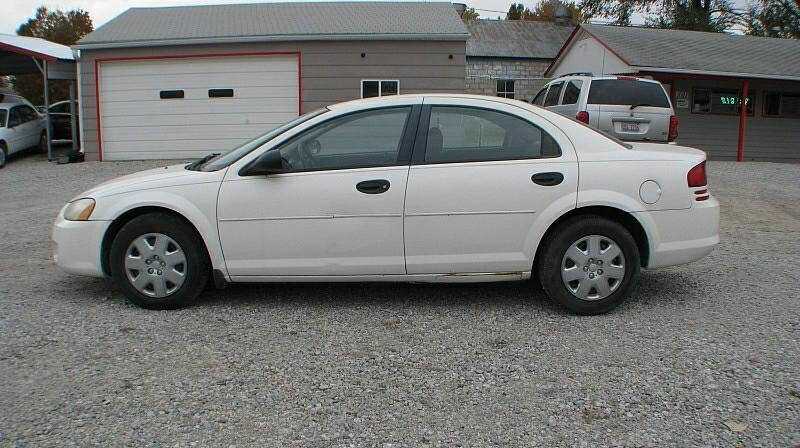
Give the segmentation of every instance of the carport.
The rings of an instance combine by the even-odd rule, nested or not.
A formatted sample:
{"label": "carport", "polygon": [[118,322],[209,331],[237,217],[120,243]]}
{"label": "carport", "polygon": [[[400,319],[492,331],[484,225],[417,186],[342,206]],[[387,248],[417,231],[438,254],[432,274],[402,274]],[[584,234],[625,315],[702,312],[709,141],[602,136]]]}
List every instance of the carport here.
{"label": "carport", "polygon": [[12,35],[0,34],[0,76],[34,74],[41,73],[43,78],[45,115],[47,124],[46,128],[47,136],[48,160],[53,160],[51,138],[52,128],[49,110],[50,105],[48,87],[48,80],[69,80],[72,147],[73,151],[77,151],[78,147],[77,138],[77,127],[75,111],[75,75],[76,71],[75,60],[71,49],[66,46],[38,38]]}

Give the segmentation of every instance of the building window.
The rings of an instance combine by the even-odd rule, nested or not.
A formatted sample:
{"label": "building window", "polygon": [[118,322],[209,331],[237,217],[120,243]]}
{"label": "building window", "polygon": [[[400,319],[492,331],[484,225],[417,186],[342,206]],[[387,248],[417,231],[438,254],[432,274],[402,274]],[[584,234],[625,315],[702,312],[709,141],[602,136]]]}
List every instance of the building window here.
{"label": "building window", "polygon": [[497,88],[496,92],[498,97],[513,99],[515,98],[514,87],[515,87],[514,80],[497,80]]}
{"label": "building window", "polygon": [[367,98],[384,96],[399,95],[399,80],[361,80],[361,98]]}
{"label": "building window", "polygon": [[[719,89],[697,88],[693,91],[692,113],[710,114],[736,115],[740,114],[741,97],[741,91],[734,89]],[[745,101],[748,115],[753,116],[754,92],[750,91]]]}
{"label": "building window", "polygon": [[785,117],[800,118],[800,93],[785,93],[767,92],[764,96],[764,106],[763,115],[769,117]]}

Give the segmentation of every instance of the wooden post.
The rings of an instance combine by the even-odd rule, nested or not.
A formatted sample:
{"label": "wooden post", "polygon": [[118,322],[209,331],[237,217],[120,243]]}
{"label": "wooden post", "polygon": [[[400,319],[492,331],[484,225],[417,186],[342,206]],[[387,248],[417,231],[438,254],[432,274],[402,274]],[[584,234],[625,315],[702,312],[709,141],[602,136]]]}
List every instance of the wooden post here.
{"label": "wooden post", "polygon": [[743,161],[744,143],[746,127],[747,105],[746,101],[748,96],[749,84],[749,78],[743,81],[740,110],[740,116],[738,140],[738,144],[737,161]]}

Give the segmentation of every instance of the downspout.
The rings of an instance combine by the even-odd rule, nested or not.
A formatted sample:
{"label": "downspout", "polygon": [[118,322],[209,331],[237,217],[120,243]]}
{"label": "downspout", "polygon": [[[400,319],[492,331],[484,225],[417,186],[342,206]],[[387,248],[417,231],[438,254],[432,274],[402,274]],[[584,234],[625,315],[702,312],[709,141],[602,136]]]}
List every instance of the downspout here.
{"label": "downspout", "polygon": [[747,105],[748,92],[749,88],[749,79],[745,79],[743,82],[742,91],[740,111],[740,116],[738,140],[738,144],[737,161],[743,161],[744,144],[746,127]]}

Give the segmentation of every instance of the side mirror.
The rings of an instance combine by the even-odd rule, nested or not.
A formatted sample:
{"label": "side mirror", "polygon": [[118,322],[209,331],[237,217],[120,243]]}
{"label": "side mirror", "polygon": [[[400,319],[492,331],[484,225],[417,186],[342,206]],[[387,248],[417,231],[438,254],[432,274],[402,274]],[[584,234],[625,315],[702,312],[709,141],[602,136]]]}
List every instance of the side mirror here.
{"label": "side mirror", "polygon": [[283,165],[283,159],[279,150],[275,149],[266,152],[253,161],[242,168],[239,173],[240,176],[251,176],[275,174],[284,173],[286,170]]}

